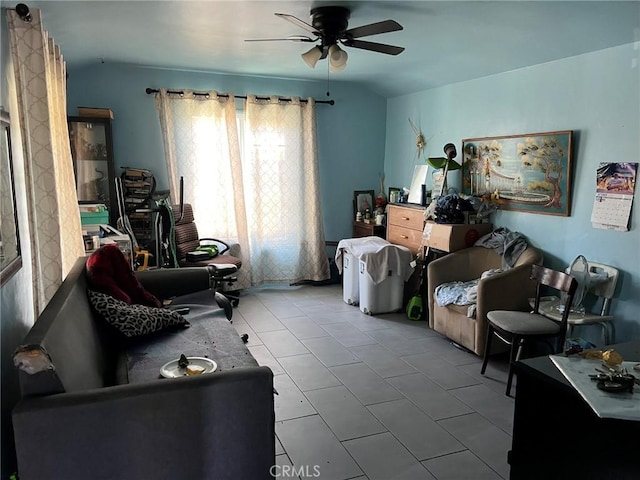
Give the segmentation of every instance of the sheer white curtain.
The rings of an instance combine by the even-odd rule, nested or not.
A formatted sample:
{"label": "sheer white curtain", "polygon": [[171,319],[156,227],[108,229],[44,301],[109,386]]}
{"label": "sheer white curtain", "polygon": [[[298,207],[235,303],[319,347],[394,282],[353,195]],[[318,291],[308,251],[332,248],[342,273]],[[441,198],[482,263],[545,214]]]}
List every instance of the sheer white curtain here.
{"label": "sheer white curtain", "polygon": [[66,106],[66,67],[59,49],[43,28],[39,9],[30,9],[32,21],[24,22],[11,8],[7,10],[12,56],[15,71],[19,121],[21,126],[25,164],[28,218],[31,248],[35,311],[41,313],[78,257],[84,255],[80,217],[77,200],[68,132]]}
{"label": "sheer white curtain", "polygon": [[249,222],[250,252],[252,260],[252,275],[254,284],[282,281],[295,282],[303,280],[323,280],[329,278],[329,273],[320,200],[318,164],[316,142],[316,119],[314,98],[301,102],[299,98],[283,101],[275,97],[265,100],[249,94],[245,104],[244,127],[244,164],[245,195]]}
{"label": "sheer white curtain", "polygon": [[179,200],[179,178],[184,177],[184,201],[192,205],[200,237],[214,237],[237,244],[231,253],[242,258],[243,265],[238,275],[237,288],[245,288],[251,284],[251,260],[246,254],[248,242],[242,169],[234,95],[220,96],[214,91],[196,94],[187,89],[181,94],[172,93],[162,88],[156,95],[156,106],[159,114],[172,201],[176,204]]}
{"label": "sheer white curtain", "polygon": [[234,96],[221,97],[215,92],[173,94],[162,88],[155,96],[159,114],[173,199],[177,199],[178,179],[183,175],[185,184],[185,201],[192,204],[200,235],[232,240],[239,244],[243,263],[237,287],[242,288],[250,285],[327,279],[329,274],[320,204],[316,143],[315,106],[312,98],[307,102],[293,101],[281,102],[276,98],[265,101],[248,96],[243,123],[243,157],[241,161]]}

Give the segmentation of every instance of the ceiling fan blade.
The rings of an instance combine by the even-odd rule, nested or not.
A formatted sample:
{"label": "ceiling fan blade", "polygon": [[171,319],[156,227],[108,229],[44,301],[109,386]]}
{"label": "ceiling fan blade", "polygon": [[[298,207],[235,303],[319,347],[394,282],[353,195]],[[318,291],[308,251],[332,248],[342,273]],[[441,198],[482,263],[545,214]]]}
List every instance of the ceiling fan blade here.
{"label": "ceiling fan blade", "polygon": [[301,35],[292,35],[285,38],[277,38],[255,39],[245,39],[244,42],[252,42],[273,41],[283,41],[306,42],[315,42],[318,38],[313,39],[307,36]]}
{"label": "ceiling fan blade", "polygon": [[403,28],[400,24],[393,20],[386,20],[383,21],[353,28],[345,31],[344,34],[347,38],[355,38],[396,31],[403,30]]}
{"label": "ceiling fan blade", "polygon": [[274,14],[279,17],[289,21],[302,28],[318,36],[317,30],[311,25],[303,21],[292,15],[288,14],[278,13]]}
{"label": "ceiling fan blade", "polygon": [[396,46],[378,43],[359,40],[353,40],[349,39],[342,42],[345,46],[357,48],[392,55],[397,55],[401,53],[405,50],[404,47],[400,47]]}

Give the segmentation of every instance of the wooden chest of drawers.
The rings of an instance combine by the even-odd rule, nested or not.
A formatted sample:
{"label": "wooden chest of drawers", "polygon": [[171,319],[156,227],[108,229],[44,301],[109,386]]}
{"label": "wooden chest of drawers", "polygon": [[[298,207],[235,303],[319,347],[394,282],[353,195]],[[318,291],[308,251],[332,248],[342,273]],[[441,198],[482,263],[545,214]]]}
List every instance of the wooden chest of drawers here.
{"label": "wooden chest of drawers", "polygon": [[417,205],[409,205],[389,204],[387,211],[387,240],[391,243],[404,246],[410,249],[414,255],[419,251],[421,243],[424,224],[424,207]]}

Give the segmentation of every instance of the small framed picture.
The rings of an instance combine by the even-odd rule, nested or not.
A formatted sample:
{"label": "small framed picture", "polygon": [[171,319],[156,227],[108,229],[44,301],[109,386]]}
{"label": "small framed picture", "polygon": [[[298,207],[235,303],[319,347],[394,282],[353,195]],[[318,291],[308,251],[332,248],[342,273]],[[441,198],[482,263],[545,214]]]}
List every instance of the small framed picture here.
{"label": "small framed picture", "polygon": [[354,218],[359,211],[363,216],[367,209],[368,209],[371,214],[374,208],[374,190],[358,190],[354,191],[353,210],[353,214]]}

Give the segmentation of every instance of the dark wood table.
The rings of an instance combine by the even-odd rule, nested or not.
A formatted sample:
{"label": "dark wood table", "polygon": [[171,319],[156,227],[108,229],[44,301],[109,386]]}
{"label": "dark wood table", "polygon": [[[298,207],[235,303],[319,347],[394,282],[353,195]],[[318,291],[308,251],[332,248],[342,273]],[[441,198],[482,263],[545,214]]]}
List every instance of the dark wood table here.
{"label": "dark wood table", "polygon": [[353,225],[353,238],[358,238],[370,236],[377,236],[381,238],[386,238],[386,227],[382,225],[376,225],[373,221],[370,223],[366,223],[363,221],[358,222],[354,220]]}
{"label": "dark wood table", "polygon": [[[512,448],[508,455],[511,479],[557,479],[570,480],[603,479],[640,479],[640,421],[634,421],[599,418],[548,357],[539,357],[516,362],[514,368],[517,378]],[[610,346],[621,354],[626,361],[640,361],[640,340]],[[640,386],[636,385],[633,395],[640,395]]]}

